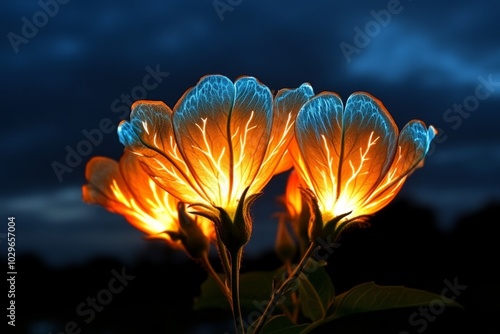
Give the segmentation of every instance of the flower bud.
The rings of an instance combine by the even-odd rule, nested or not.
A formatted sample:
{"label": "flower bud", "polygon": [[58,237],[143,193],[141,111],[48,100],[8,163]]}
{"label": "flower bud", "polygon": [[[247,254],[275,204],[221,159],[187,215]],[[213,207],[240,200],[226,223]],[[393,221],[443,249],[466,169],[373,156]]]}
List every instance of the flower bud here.
{"label": "flower bud", "polygon": [[177,205],[179,221],[181,230],[181,235],[180,240],[189,255],[194,259],[199,259],[206,255],[209,250],[210,242],[203,232],[198,223],[198,219],[207,219],[203,217],[194,216],[187,213],[185,207],[184,203],[180,202]]}
{"label": "flower bud", "polygon": [[291,262],[296,254],[297,249],[296,244],[288,228],[287,223],[285,219],[285,215],[282,214],[278,216],[279,222],[278,220],[277,238],[276,236],[275,250],[278,257],[282,262]]}
{"label": "flower bud", "polygon": [[250,213],[250,207],[252,204],[260,194],[253,194],[247,198],[246,195],[249,188],[247,187],[240,198],[233,220],[230,216],[224,209],[217,207],[219,211],[219,218],[217,224],[217,231],[222,242],[231,253],[235,252],[245,245],[250,239],[252,231],[252,219]]}

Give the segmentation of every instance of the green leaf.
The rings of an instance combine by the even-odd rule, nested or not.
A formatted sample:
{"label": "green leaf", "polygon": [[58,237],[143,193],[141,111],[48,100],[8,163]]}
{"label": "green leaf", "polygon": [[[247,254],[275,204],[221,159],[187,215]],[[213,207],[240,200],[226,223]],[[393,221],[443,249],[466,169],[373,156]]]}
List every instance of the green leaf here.
{"label": "green leaf", "polygon": [[[208,276],[208,277],[201,285],[201,293],[199,297],[195,298],[193,308],[195,310],[215,308],[230,310],[230,306],[228,301],[225,295],[221,291],[215,280],[212,276]],[[220,274],[220,278],[224,281],[224,275]]]}
{"label": "green leaf", "polygon": [[[271,298],[272,288],[274,278],[282,279],[284,274],[284,268],[281,267],[274,271],[262,271],[245,273],[240,275],[240,300],[242,311],[252,311],[256,309],[262,312]],[[195,299],[194,306],[194,310],[213,308],[217,308],[221,309],[230,310],[230,306],[226,298],[219,288],[214,279],[209,276],[206,281],[201,284],[201,293],[199,297]],[[288,297],[284,304],[290,306],[292,301]]]}
{"label": "green leaf", "polygon": [[446,306],[463,308],[459,303],[441,297],[441,295],[426,291],[402,286],[379,286],[372,282],[368,282],[359,285],[339,295],[335,300],[332,316],[335,319],[348,315],[358,313],[390,309],[421,306],[427,306],[437,299],[443,301]]}
{"label": "green leaf", "polygon": [[303,272],[299,276],[299,298],[303,314],[312,321],[318,321],[325,318],[327,315],[327,311],[333,302],[334,300],[334,288],[330,278],[324,269],[319,263],[311,259],[310,259],[306,265]]}
{"label": "green leaf", "polygon": [[308,333],[320,325],[348,315],[392,309],[423,306],[427,306],[435,300],[440,300],[448,307],[454,307],[463,308],[459,303],[445,298],[438,294],[422,290],[400,286],[379,286],[372,282],[367,282],[354,287],[347,291],[337,296],[332,306],[330,314],[324,320],[318,321],[308,326],[301,334]]}
{"label": "green leaf", "polygon": [[[281,315],[276,315],[278,316],[271,317],[262,328],[260,332],[262,334],[299,334],[310,324],[302,324],[298,325],[293,323],[287,316]],[[252,333],[252,328],[250,328],[249,331],[250,334]]]}

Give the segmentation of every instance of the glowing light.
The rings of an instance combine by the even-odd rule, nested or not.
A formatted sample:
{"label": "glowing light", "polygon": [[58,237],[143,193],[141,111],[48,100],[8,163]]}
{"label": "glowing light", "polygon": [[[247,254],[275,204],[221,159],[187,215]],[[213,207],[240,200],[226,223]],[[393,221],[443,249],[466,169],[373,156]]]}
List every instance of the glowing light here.
{"label": "glowing light", "polygon": [[[287,119],[284,127],[280,136],[276,136],[279,138],[277,143],[274,145],[270,146],[271,149],[269,154],[267,154],[266,159],[262,162],[262,166],[264,167],[280,152],[282,147],[284,147],[289,140],[288,139],[290,131],[293,129],[294,121],[292,121],[292,112],[288,113]],[[274,136],[277,134],[273,134],[270,139],[270,143],[274,141]]]}
{"label": "glowing light", "polygon": [[[177,207],[179,200],[170,195],[158,186],[147,174],[141,166],[136,155],[126,151],[119,162],[107,158],[97,157],[91,159],[87,165],[86,176],[89,183],[83,187],[83,198],[86,203],[99,203],[110,211],[123,215],[135,227],[151,236],[165,239],[172,248],[183,249],[181,242],[177,240],[173,240],[167,232],[180,233],[181,229],[179,221]],[[196,221],[206,238],[214,241],[215,235],[213,225],[209,220],[199,217]]]}
{"label": "glowing light", "polygon": [[414,120],[408,123],[399,134],[394,121],[381,102],[367,93],[359,92],[352,94],[347,101],[345,109],[339,96],[329,92],[320,94],[306,102],[298,113],[295,131],[297,140],[290,148],[295,167],[305,185],[316,194],[325,223],[336,216],[351,212],[345,219],[352,219],[360,216],[372,214],[387,205],[399,191],[408,175],[422,164],[430,144],[436,133],[431,125],[428,129],[423,122]]}
{"label": "glowing light", "polygon": [[233,83],[228,78],[218,75],[212,75],[201,78],[197,85],[186,91],[172,110],[158,101],[139,101],[134,104],[130,121],[120,123],[119,134],[121,142],[131,151],[140,154],[139,159],[144,164],[146,172],[166,191],[184,202],[191,204],[202,204],[203,208],[222,207],[230,214],[235,212],[239,200],[245,189],[250,187],[247,196],[261,191],[279,167],[280,172],[292,166],[283,159],[294,133],[294,123],[295,117],[303,103],[314,94],[307,83],[296,89],[281,89],[274,99],[269,89],[252,77],[241,77]]}
{"label": "glowing light", "polygon": [[286,187],[285,196],[285,203],[290,220],[295,220],[300,216],[302,209],[302,198],[300,190],[300,181],[298,176],[295,170],[292,170],[289,175]]}

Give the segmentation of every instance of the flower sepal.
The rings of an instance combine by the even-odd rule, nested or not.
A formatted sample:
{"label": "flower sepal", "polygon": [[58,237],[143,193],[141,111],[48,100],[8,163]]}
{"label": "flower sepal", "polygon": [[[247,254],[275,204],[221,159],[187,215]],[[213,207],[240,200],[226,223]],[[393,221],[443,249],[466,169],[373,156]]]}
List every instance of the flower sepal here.
{"label": "flower sepal", "polygon": [[177,205],[178,215],[181,231],[176,233],[166,232],[173,240],[177,239],[180,240],[189,255],[194,259],[202,259],[209,251],[210,242],[203,232],[196,220],[204,218],[189,215],[186,211],[184,203],[180,202]]}
{"label": "flower sepal", "polygon": [[278,257],[282,262],[287,263],[291,263],[296,255],[297,249],[295,242],[289,230],[285,215],[278,215],[278,225],[276,241],[275,246],[275,251]]}
{"label": "flower sepal", "polygon": [[221,240],[230,253],[236,252],[246,244],[250,239],[252,231],[252,219],[250,213],[250,207],[260,194],[261,193],[253,194],[247,197],[246,195],[250,187],[247,187],[243,192],[235,212],[233,220],[231,217],[223,208],[216,207],[219,212],[220,224],[220,228],[216,228]]}
{"label": "flower sepal", "polygon": [[147,236],[146,239],[162,239],[162,235],[165,234],[167,234],[174,242],[181,241],[182,244],[184,239],[185,241],[186,236],[184,233],[175,231],[166,230],[156,235]]}
{"label": "flower sepal", "polygon": [[302,198],[304,199],[308,206],[310,211],[308,229],[309,241],[315,240],[322,235],[323,229],[323,223],[321,211],[319,207],[318,201],[315,195],[310,189],[306,188],[300,188],[302,194]]}
{"label": "flower sepal", "polygon": [[328,221],[324,226],[322,230],[322,233],[320,237],[324,239],[325,240],[329,237],[334,236],[333,241],[337,238],[340,233],[347,224],[352,222],[351,220],[347,220],[343,221],[341,220],[352,213],[352,211],[341,214]]}

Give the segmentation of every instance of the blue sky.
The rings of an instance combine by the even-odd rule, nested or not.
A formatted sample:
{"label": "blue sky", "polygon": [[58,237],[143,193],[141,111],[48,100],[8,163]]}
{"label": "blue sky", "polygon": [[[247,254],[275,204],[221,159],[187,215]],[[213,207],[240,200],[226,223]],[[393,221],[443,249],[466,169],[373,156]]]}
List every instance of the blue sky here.
{"label": "blue sky", "polygon": [[[0,136],[2,161],[1,165],[0,212],[3,217],[17,216],[18,252],[35,251],[50,263],[65,264],[84,260],[95,254],[108,254],[131,259],[144,245],[141,234],[119,217],[97,206],[89,206],[81,201],[85,164],[91,156],[102,155],[118,159],[123,150],[114,129],[121,119],[128,116],[128,95],[162,101],[173,106],[179,97],[203,75],[217,73],[234,79],[241,75],[255,76],[272,89],[297,86],[308,81],[316,91],[335,91],[345,100],[353,91],[364,90],[381,99],[400,127],[415,117],[441,130],[425,166],[409,178],[399,196],[435,209],[441,227],[451,229],[457,216],[479,209],[489,201],[500,200],[500,136],[497,131],[500,121],[500,25],[497,15],[500,5],[494,1],[296,1],[138,1],[54,1],[3,2],[0,10],[2,38],[0,60],[3,107]],[[104,121],[110,130],[67,173],[57,176],[53,169],[54,162],[64,163],[69,149],[77,150],[86,132],[101,126]],[[272,210],[263,202],[257,208],[254,235],[264,235],[257,241],[251,241],[249,252],[257,252],[273,245],[275,222],[270,216]],[[283,177],[271,183],[264,198],[270,200],[281,192]],[[158,72],[155,88],[143,89],[145,75]],[[341,45],[348,45],[353,52],[347,54]],[[26,22],[34,25],[36,31],[30,30]]]}

